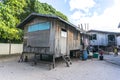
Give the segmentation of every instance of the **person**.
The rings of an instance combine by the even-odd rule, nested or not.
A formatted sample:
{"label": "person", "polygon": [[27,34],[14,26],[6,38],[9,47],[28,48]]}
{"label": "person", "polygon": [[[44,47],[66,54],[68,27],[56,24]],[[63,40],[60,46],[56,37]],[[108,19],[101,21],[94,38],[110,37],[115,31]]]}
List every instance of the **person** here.
{"label": "person", "polygon": [[114,55],[117,56],[118,56],[118,50],[116,46],[114,49]]}
{"label": "person", "polygon": [[100,56],[104,55],[103,54],[103,50],[101,48],[99,52]]}
{"label": "person", "polygon": [[99,51],[99,59],[102,60],[103,60],[103,56],[104,52],[101,48]]}

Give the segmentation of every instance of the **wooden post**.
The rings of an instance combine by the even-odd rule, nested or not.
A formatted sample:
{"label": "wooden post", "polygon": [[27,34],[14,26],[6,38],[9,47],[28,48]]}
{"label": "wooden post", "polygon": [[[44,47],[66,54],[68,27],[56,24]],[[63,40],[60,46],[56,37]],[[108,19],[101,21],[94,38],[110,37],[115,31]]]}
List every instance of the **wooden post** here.
{"label": "wooden post", "polygon": [[55,54],[53,54],[53,68],[55,68]]}

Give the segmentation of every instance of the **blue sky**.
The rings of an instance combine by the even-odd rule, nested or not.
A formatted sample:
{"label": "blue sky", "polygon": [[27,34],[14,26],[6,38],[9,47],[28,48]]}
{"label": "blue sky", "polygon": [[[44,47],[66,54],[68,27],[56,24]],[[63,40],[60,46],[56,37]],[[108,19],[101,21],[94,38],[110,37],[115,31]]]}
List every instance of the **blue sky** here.
{"label": "blue sky", "polygon": [[89,29],[93,29],[107,31],[113,31],[117,32],[119,31],[120,33],[120,31],[117,27],[120,21],[120,0],[39,0],[40,2],[47,3],[53,6],[56,10],[60,11],[65,14],[68,18],[70,22],[76,25],[83,24],[89,24]]}
{"label": "blue sky", "polygon": [[70,7],[68,1],[62,0],[56,0],[58,1],[54,0],[39,0],[40,2],[47,3],[53,6],[56,10],[60,11],[66,15],[68,15],[69,14],[70,16],[70,10],[69,12]]}

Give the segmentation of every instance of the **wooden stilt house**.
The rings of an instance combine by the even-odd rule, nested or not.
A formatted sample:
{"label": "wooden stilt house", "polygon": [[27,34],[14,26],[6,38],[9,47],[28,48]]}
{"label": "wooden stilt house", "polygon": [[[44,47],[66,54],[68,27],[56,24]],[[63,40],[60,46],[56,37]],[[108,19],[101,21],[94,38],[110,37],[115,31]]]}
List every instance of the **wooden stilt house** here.
{"label": "wooden stilt house", "polygon": [[37,53],[41,55],[48,54],[52,55],[53,53],[54,57],[55,58],[60,57],[66,55],[70,56],[70,51],[79,51],[82,47],[82,45],[80,45],[80,33],[78,29],[76,29],[76,26],[56,16],[50,15],[46,15],[34,13],[31,14],[18,25],[17,27],[23,29],[24,31],[24,37],[23,41],[24,45],[23,48],[23,52],[32,52],[37,54]]}

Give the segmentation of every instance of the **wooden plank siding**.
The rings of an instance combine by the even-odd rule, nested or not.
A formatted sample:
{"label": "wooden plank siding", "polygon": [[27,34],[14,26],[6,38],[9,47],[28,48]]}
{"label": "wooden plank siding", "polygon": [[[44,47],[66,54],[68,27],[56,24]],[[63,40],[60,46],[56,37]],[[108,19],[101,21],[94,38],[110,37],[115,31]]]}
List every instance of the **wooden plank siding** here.
{"label": "wooden plank siding", "polygon": [[55,46],[55,22],[52,20],[50,20],[51,24],[50,33],[50,38],[49,42],[50,46],[50,53],[55,54],[55,50],[54,52]]}
{"label": "wooden plank siding", "polygon": [[71,27],[72,26],[66,25],[64,23],[57,21],[56,20],[55,31],[55,51],[56,57],[59,57],[61,55],[61,51],[60,47],[61,49],[60,45],[61,46],[60,42],[61,38],[60,40],[61,36],[61,29],[66,29],[67,33],[67,49],[66,47],[67,50],[66,55],[69,55],[70,54],[70,50],[75,50],[80,49],[80,33],[78,32],[78,37],[77,35],[78,39],[77,40],[73,40],[75,39],[73,38],[75,33],[73,32],[77,31],[76,29]]}
{"label": "wooden plank siding", "polygon": [[[51,34],[53,33],[50,33],[54,31],[49,31],[52,30],[51,28],[52,24],[51,24],[50,29],[51,30],[36,31],[34,32],[28,32],[28,28],[31,24],[32,25],[39,23],[46,22],[50,22],[51,23],[51,20],[50,19],[42,18],[36,18],[27,23],[24,27],[24,39],[23,43],[24,41],[24,46],[38,47],[48,47],[52,46],[52,43],[48,42],[52,39],[50,35]],[[53,51],[51,51],[52,47],[49,51],[51,53],[53,53]]]}
{"label": "wooden plank siding", "polygon": [[[55,57],[60,57],[61,55],[61,42],[60,44],[61,36],[61,29],[65,29],[67,32],[67,42],[66,46],[67,44],[66,50],[66,52],[67,50],[66,55],[69,55],[70,54],[70,50],[77,50],[81,48],[80,41],[80,32],[73,27],[67,24],[62,22],[59,20],[54,19],[50,18],[36,17],[36,18],[27,23],[24,27],[24,45],[25,43],[28,47],[28,45],[40,47],[50,47],[49,54],[55,54]],[[29,26],[35,24],[40,23],[42,22],[49,22],[51,23],[50,30],[42,31],[28,32],[28,28]],[[76,31],[78,32],[78,36],[77,34],[78,39],[77,40],[75,39],[74,38]],[[31,41],[32,40],[34,41]],[[42,42],[39,42],[40,41]],[[31,42],[33,43],[30,43]]]}
{"label": "wooden plank siding", "polygon": [[56,23],[55,28],[55,51],[56,57],[58,57],[62,54],[59,53],[61,53],[60,40],[61,32],[60,34],[61,29],[59,25],[59,22],[57,21],[55,21],[55,25]]}

